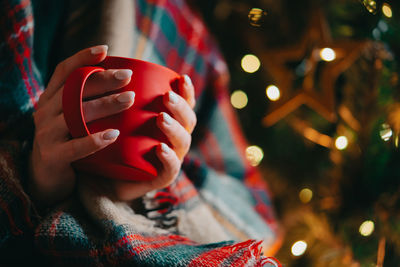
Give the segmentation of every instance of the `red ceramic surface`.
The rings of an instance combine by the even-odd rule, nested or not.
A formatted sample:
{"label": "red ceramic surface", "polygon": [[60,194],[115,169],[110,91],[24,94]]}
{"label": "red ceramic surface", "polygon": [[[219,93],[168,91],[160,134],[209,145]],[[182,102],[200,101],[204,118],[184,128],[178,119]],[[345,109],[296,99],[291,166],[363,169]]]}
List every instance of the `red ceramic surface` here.
{"label": "red ceramic surface", "polygon": [[[105,177],[116,179],[139,181],[154,179],[161,164],[155,154],[155,148],[161,141],[170,144],[156,125],[156,118],[159,113],[166,110],[162,102],[162,96],[169,91],[175,89],[179,79],[179,75],[171,70],[159,65],[139,60],[119,57],[108,57],[97,66],[82,67],[74,71],[68,78],[64,86],[63,97],[63,107],[64,117],[72,137],[77,138],[89,135],[93,133],[108,129],[118,129],[120,134],[117,140],[111,145],[87,157],[73,163],[74,167],[78,170]],[[85,124],[82,107],[82,98],[84,85],[89,75],[105,69],[131,69],[133,73],[130,84],[112,93],[121,92],[131,90],[135,92],[135,101],[132,107],[120,113]]]}

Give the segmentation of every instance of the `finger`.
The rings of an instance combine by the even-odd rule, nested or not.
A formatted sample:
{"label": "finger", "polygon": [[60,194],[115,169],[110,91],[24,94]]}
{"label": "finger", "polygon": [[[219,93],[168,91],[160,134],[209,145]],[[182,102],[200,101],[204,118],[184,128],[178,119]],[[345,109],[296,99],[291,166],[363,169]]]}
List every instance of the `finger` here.
{"label": "finger", "polygon": [[53,141],[56,142],[66,142],[70,137],[69,130],[67,125],[65,121],[64,115],[61,113],[55,118],[54,122],[51,127]]}
{"label": "finger", "polygon": [[[121,88],[129,83],[132,72],[131,70],[108,70],[93,74],[89,77],[96,76],[89,82],[88,80],[88,88],[85,87],[83,92],[85,97],[103,94],[107,92],[115,90]],[[62,112],[62,97],[64,88],[63,86],[44,104],[43,108],[45,108],[49,118],[56,116]],[[87,88],[90,92],[86,92]]]}
{"label": "finger", "polygon": [[186,75],[181,76],[180,83],[179,82],[180,88],[180,95],[188,102],[189,106],[193,109],[195,106],[195,96],[194,87],[192,82],[189,76],[185,74]]}
{"label": "finger", "polygon": [[53,124],[53,121],[61,114],[62,116],[62,92],[63,88],[61,88],[58,92],[39,109],[35,112],[34,117],[35,121],[35,125],[36,129],[45,127],[48,125]]}
{"label": "finger", "polygon": [[41,109],[45,110],[45,112],[50,120],[56,116],[57,116],[62,113],[62,96],[64,88],[63,86],[49,99],[48,99],[46,103],[45,102],[41,108]]}
{"label": "finger", "polygon": [[104,131],[96,133],[80,138],[76,138],[64,143],[61,152],[67,162],[72,162],[85,157],[109,145],[115,141],[119,135],[119,131],[115,129],[109,129]]}
{"label": "finger", "polygon": [[69,131],[65,122],[63,114],[59,114],[59,115],[55,117],[52,121],[44,126],[40,127],[41,128],[38,127],[35,134],[35,139],[42,144],[54,144],[67,141],[69,137]]}
{"label": "finger", "polygon": [[157,179],[152,180],[153,184],[152,186],[156,188],[163,188],[171,184],[175,179],[178,175],[180,168],[181,163],[175,152],[169,147],[165,143],[161,143],[161,144],[157,146],[156,153],[158,157],[162,163],[162,168]]}
{"label": "finger", "polygon": [[119,94],[115,94],[108,96],[84,102],[82,107],[84,116],[86,123],[94,120],[112,115],[120,112],[129,108],[133,105],[135,95],[133,91],[127,91]]}
{"label": "finger", "polygon": [[108,70],[95,73],[89,77],[85,85],[83,92],[83,98],[91,97],[103,94],[123,87],[127,85],[130,81],[132,74],[132,70],[128,69],[122,69],[118,70],[114,69],[110,69]]}
{"label": "finger", "polygon": [[195,113],[186,101],[186,100],[172,91],[169,91],[164,97],[164,103],[169,110],[172,114],[175,119],[190,133],[192,133],[196,124],[197,121]]}
{"label": "finger", "polygon": [[157,189],[152,187],[152,183],[148,181],[140,182],[133,181],[113,180],[110,184],[107,192],[109,192],[111,186],[113,193],[114,193],[117,200],[122,201],[130,201],[138,198],[143,196],[144,195],[148,192]]}
{"label": "finger", "polygon": [[182,125],[181,125],[169,115],[167,113],[161,112],[157,118],[157,124],[158,126],[166,136],[170,142],[179,159],[182,160],[189,150],[191,142],[191,136]]}
{"label": "finger", "polygon": [[154,190],[164,188],[169,185],[175,180],[179,173],[180,168],[180,164],[181,164],[174,151],[167,146],[168,145],[161,143],[156,149],[156,153],[162,164],[162,167],[157,178],[153,180],[147,181],[137,182],[113,180],[110,186],[112,187],[114,192],[117,199],[121,201],[130,201],[138,198],[142,196],[148,192]]}
{"label": "finger", "polygon": [[82,50],[58,64],[51,78],[45,91],[41,96],[41,102],[45,102],[55,94],[58,89],[62,86],[68,76],[76,69],[83,66],[96,64],[102,61],[106,56],[107,51],[108,47],[105,45],[96,46]]}

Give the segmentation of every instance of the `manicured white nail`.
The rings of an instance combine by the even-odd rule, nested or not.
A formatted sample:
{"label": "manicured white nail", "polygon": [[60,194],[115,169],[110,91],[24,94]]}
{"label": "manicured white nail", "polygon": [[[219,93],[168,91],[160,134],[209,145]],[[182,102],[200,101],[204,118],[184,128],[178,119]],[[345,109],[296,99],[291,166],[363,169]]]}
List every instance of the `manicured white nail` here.
{"label": "manicured white nail", "polygon": [[169,153],[170,149],[165,143],[161,143],[161,149],[163,153]]}
{"label": "manicured white nail", "polygon": [[172,117],[168,114],[164,112],[162,114],[162,118],[165,123],[169,125],[172,123]]}
{"label": "manicured white nail", "polygon": [[93,47],[90,50],[90,51],[92,55],[96,55],[107,52],[108,48],[108,46],[106,45],[101,45]]}
{"label": "manicured white nail", "polygon": [[117,99],[118,102],[123,103],[132,102],[134,100],[135,94],[133,91],[127,91],[125,92],[124,92],[118,95],[116,99]]}
{"label": "manicured white nail", "polygon": [[127,79],[131,77],[133,72],[131,71],[133,70],[127,69],[120,69],[122,70],[118,70],[113,74],[115,78],[119,80],[123,80]]}
{"label": "manicured white nail", "polygon": [[169,91],[169,100],[172,104],[176,104],[178,102],[178,98],[177,94],[172,91]]}
{"label": "manicured white nail", "polygon": [[190,77],[189,76],[185,74],[186,75],[183,75],[185,83],[188,85],[193,87],[193,84]]}
{"label": "manicured white nail", "polygon": [[119,136],[120,132],[119,130],[113,129],[108,131],[103,134],[103,139],[108,141],[111,140],[115,139]]}

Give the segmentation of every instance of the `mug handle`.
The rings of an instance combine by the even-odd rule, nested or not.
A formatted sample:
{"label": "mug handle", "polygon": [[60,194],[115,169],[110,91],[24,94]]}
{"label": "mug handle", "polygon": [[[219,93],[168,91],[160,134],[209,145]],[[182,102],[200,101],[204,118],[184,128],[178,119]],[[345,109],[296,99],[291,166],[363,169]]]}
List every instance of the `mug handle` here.
{"label": "mug handle", "polygon": [[85,66],[87,67],[82,67],[75,70],[69,75],[64,85],[62,100],[62,106],[65,120],[68,128],[72,137],[77,138],[86,136],[91,134],[90,133],[85,122],[84,118],[82,101],[83,95],[83,89],[88,77],[92,74],[96,72],[104,71],[104,68],[95,66]]}

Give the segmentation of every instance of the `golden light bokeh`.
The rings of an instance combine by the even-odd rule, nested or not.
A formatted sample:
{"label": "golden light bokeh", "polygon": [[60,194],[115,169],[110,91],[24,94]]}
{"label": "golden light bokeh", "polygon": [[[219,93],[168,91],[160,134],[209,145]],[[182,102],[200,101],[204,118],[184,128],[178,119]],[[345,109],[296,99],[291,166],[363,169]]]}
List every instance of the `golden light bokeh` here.
{"label": "golden light bokeh", "polygon": [[278,87],[274,85],[269,85],[266,89],[266,94],[269,100],[274,101],[275,101],[279,100],[280,96],[280,91]]}
{"label": "golden light bokeh", "polygon": [[346,149],[348,145],[348,141],[347,137],[343,136],[340,136],[336,138],[335,142],[335,146],[338,150],[342,150]]}
{"label": "golden light bokeh", "polygon": [[377,4],[375,0],[362,0],[363,3],[366,8],[370,13],[375,14],[377,10]]}
{"label": "golden light bokeh", "polygon": [[382,7],[382,11],[384,15],[388,18],[391,18],[393,14],[392,15],[392,10],[390,5],[388,3],[384,3]]}
{"label": "golden light bokeh", "polygon": [[264,156],[263,150],[259,147],[254,145],[246,148],[245,154],[247,159],[250,163],[250,165],[255,166],[259,165]]}
{"label": "golden light bokeh", "polygon": [[248,100],[247,94],[244,92],[240,90],[237,90],[233,92],[230,99],[232,106],[236,108],[237,109],[241,109],[247,106]]}
{"label": "golden light bokeh", "polygon": [[335,60],[336,58],[336,54],[334,50],[330,48],[324,48],[320,50],[320,58],[325,61],[329,62]]}
{"label": "golden light bokeh", "polygon": [[249,20],[251,25],[254,26],[258,27],[261,26],[262,22],[263,22],[264,18],[267,14],[268,13],[259,8],[253,8],[249,11],[248,16]]}
{"label": "golden light bokeh", "polygon": [[310,202],[313,196],[313,191],[308,188],[304,188],[300,191],[299,196],[300,200],[302,203],[306,203]]}
{"label": "golden light bokeh", "polygon": [[362,236],[369,236],[373,233],[374,229],[374,222],[370,220],[367,220],[362,223],[359,228],[359,231]]}
{"label": "golden light bokeh", "polygon": [[295,256],[300,256],[304,254],[307,248],[307,243],[305,241],[301,240],[300,241],[296,241],[292,246],[291,249],[291,253]]}
{"label": "golden light bokeh", "polygon": [[381,139],[387,142],[388,141],[389,141],[393,134],[393,132],[389,125],[387,123],[383,123],[385,124],[382,124],[381,128],[383,129],[379,131]]}
{"label": "golden light bokeh", "polygon": [[248,54],[244,56],[241,61],[241,66],[244,71],[249,73],[253,73],[257,71],[260,67],[261,64],[259,59],[254,55],[250,54]]}

